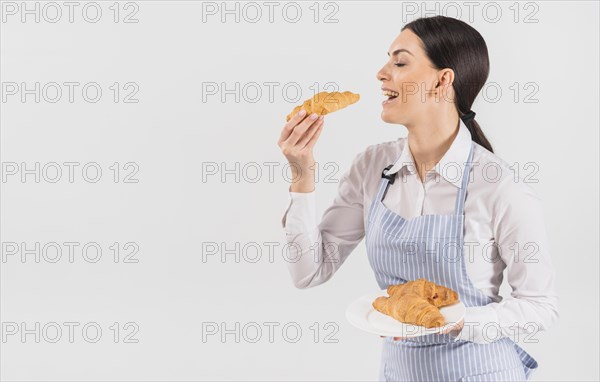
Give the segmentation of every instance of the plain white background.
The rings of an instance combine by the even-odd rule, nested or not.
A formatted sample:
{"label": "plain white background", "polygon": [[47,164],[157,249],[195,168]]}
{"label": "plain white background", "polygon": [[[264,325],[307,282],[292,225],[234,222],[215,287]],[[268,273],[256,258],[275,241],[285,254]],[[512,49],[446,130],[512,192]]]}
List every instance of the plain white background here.
{"label": "plain white background", "polygon": [[[321,175],[317,183],[318,214],[322,213],[336,195],[338,181],[356,154],[371,144],[406,136],[406,128],[380,121],[381,97],[375,74],[386,61],[389,46],[405,23],[426,13],[422,2],[319,2],[275,3],[271,23],[266,3],[228,3],[234,14],[224,15],[221,3],[142,1],[116,4],[100,1],[101,18],[94,23],[96,5],[77,3],[70,23],[67,6],[58,2],[63,17],[57,20],[56,7],[39,2],[39,21],[4,2],[1,29],[1,153],[2,167],[1,224],[2,257],[1,288],[1,379],[15,380],[376,380],[382,340],[352,327],[344,318],[345,307],[359,296],[378,290],[362,242],[330,282],[308,290],[295,290],[287,273],[281,217],[288,203],[289,171],[276,143],[288,112],[305,99],[329,82],[362,95],[359,103],[326,118],[325,128],[315,150]],[[426,3],[435,12],[469,21],[487,41],[491,63],[486,99],[481,93],[472,109],[499,156],[538,180],[533,186],[544,202],[546,221],[558,276],[561,318],[554,328],[537,336],[538,342],[522,344],[540,363],[533,380],[598,380],[598,82],[598,2],[550,1],[523,3],[504,2],[488,3]],[[99,86],[103,93],[97,103],[83,98],[82,89],[87,84],[89,98]],[[76,82],[72,103],[68,100],[68,82]],[[76,162],[72,183],[65,162]],[[124,256],[135,251],[136,262],[124,262]],[[69,242],[75,243],[72,262],[67,253]],[[92,183],[96,168],[103,170],[99,181]],[[34,170],[22,182],[23,169]],[[54,102],[57,86],[63,95]],[[53,261],[59,247],[63,257]]]}

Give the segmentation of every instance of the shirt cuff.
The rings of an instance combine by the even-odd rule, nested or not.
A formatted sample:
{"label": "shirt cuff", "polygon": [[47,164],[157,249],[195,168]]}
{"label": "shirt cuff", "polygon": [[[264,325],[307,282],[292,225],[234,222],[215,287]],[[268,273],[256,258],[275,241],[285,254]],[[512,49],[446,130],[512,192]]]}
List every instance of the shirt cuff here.
{"label": "shirt cuff", "polygon": [[312,231],[317,223],[316,218],[316,190],[311,191],[313,192],[303,193],[289,191],[289,201],[288,206],[282,218],[282,227],[289,233],[296,233]]}
{"label": "shirt cuff", "polygon": [[496,310],[489,306],[477,306],[473,307],[467,307],[464,319],[464,325],[459,334],[455,337],[454,341],[463,340],[481,344],[485,344],[493,342],[501,338],[502,334],[499,321]]}

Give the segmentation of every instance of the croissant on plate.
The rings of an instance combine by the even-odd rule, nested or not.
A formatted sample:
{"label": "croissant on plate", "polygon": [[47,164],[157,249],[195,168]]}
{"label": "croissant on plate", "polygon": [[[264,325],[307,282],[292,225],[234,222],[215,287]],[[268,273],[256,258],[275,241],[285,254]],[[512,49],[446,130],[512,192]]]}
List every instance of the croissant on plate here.
{"label": "croissant on plate", "polygon": [[325,115],[332,112],[342,109],[356,102],[360,99],[360,95],[347,91],[342,92],[322,92],[315,94],[312,98],[308,99],[301,105],[295,107],[290,114],[287,115],[286,120],[288,121],[297,113],[302,109],[306,110],[308,115],[314,113],[321,115]]}
{"label": "croissant on plate", "polygon": [[458,293],[451,289],[441,285],[436,284],[423,278],[421,278],[401,284],[388,286],[387,293],[391,296],[396,295],[401,296],[410,293],[414,293],[426,299],[431,304],[438,308],[453,304],[458,301]]}
{"label": "croissant on plate", "polygon": [[393,318],[404,323],[412,324],[426,327],[427,328],[440,327],[444,325],[445,320],[439,309],[431,304],[424,298],[414,293],[408,293],[401,295],[393,295],[389,297],[382,296],[375,299],[372,304],[376,310]]}

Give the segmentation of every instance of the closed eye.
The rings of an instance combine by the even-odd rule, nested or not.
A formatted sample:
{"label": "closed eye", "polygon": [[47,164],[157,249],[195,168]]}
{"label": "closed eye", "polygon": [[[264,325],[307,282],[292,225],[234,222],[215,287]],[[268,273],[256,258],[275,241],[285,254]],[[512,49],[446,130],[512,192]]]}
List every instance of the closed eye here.
{"label": "closed eye", "polygon": [[393,64],[396,66],[399,67],[405,66],[405,64],[395,63],[397,64]]}

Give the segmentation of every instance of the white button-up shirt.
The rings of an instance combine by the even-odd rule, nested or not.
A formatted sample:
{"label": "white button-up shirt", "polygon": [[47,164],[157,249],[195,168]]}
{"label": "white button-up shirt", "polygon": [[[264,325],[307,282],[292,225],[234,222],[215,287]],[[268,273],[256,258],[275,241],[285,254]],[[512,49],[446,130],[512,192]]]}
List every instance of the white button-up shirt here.
{"label": "white button-up shirt", "polygon": [[[474,286],[495,302],[481,307],[468,307],[464,318],[465,326],[456,339],[463,339],[483,344],[499,337],[490,335],[493,329],[500,330],[502,334],[516,340],[533,331],[546,329],[558,319],[558,306],[555,288],[555,273],[550,256],[541,200],[525,180],[515,175],[509,164],[479,145],[474,144],[473,162],[465,204],[464,259],[467,273]],[[423,183],[419,177],[406,137],[369,146],[355,157],[349,170],[344,173],[339,182],[338,193],[333,202],[325,211],[320,221],[316,221],[316,208],[315,191],[308,193],[289,192],[290,202],[282,220],[287,241],[303,253],[297,261],[287,263],[294,285],[299,288],[313,287],[329,280],[364,237],[369,208],[377,192],[383,169],[390,164],[394,163],[388,174],[398,172],[397,179],[389,188],[383,202],[389,208],[406,219],[426,214],[450,214],[454,212],[455,201],[472,140],[470,132],[461,119],[459,131],[447,152],[434,168],[427,173]],[[504,271],[512,289],[511,298],[502,299],[498,292],[504,276]]]}

